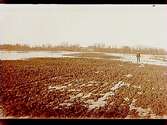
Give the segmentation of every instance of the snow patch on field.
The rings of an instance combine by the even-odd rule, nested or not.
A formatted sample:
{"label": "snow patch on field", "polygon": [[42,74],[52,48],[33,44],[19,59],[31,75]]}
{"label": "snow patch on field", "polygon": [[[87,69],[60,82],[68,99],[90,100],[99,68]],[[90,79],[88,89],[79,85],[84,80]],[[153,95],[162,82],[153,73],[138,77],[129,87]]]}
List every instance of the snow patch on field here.
{"label": "snow patch on field", "polygon": [[68,86],[63,86],[57,85],[59,86],[49,86],[48,89],[51,90],[61,90],[67,87]]}
{"label": "snow patch on field", "polygon": [[72,103],[61,103],[58,105],[63,106],[70,106],[74,104]]}
{"label": "snow patch on field", "polygon": [[149,115],[151,111],[151,109],[149,108],[145,109],[140,107],[135,107],[135,108],[137,111],[139,115],[139,116],[144,117],[149,116]]}
{"label": "snow patch on field", "polygon": [[93,85],[94,84],[89,84],[87,85],[88,87]]}
{"label": "snow patch on field", "polygon": [[141,92],[137,92],[137,94],[141,95],[143,93]]}
{"label": "snow patch on field", "polygon": [[90,97],[92,93],[88,93],[88,94],[83,96],[82,98],[86,98]]}
{"label": "snow patch on field", "polygon": [[70,89],[67,91],[73,92],[77,90],[74,89]]}
{"label": "snow patch on field", "polygon": [[[139,118],[143,118],[158,119],[166,119],[167,117],[167,115],[160,116],[155,114],[156,113],[152,113],[154,112],[150,109],[152,108],[148,108],[136,107],[135,105],[135,101],[136,103],[137,99],[133,99],[131,104],[129,105],[130,109],[130,112],[132,110],[136,110],[138,113]],[[133,118],[131,115],[128,115],[126,118],[126,119]]]}
{"label": "snow patch on field", "polygon": [[124,98],[125,101],[129,101],[129,98],[127,97]]}
{"label": "snow patch on field", "polygon": [[124,75],[128,78],[130,78],[134,75],[130,74]]}
{"label": "snow patch on field", "polygon": [[84,94],[82,93],[80,93],[74,96],[73,95],[70,97],[70,101],[71,100],[82,97]]}
{"label": "snow patch on field", "polygon": [[132,85],[132,87],[137,89],[141,89],[141,86]]}
{"label": "snow patch on field", "polygon": [[[133,99],[131,104],[129,105],[130,109],[130,112],[132,110],[136,110],[137,111],[140,118],[147,118],[149,117],[154,118],[152,117],[156,118],[155,117],[157,118],[157,115],[152,113],[152,112],[151,108],[147,108],[137,107],[135,105],[135,101],[136,103],[137,99]],[[131,116],[129,115],[125,118],[131,118]]]}
{"label": "snow patch on field", "polygon": [[82,90],[79,89],[70,89],[67,91],[72,92],[78,91],[78,92]]}
{"label": "snow patch on field", "polygon": [[[112,90],[104,94],[100,94],[103,96],[97,99],[99,100],[95,101],[91,99],[92,100],[88,100],[85,102],[89,104],[89,110],[93,110],[91,109],[102,107],[106,105],[107,103],[107,101],[106,101],[109,96],[113,96],[116,94],[112,91],[114,91],[118,89],[123,86],[128,86],[130,85],[122,81],[120,81],[116,84],[109,90]],[[103,85],[107,85],[108,83],[107,82]]]}
{"label": "snow patch on field", "polygon": [[89,104],[89,110],[93,110],[92,109],[101,107],[105,106],[106,103],[107,105],[106,99],[110,96],[116,95],[112,92],[108,92],[106,93],[105,93],[103,97],[100,98],[96,101],[95,101],[91,99],[92,100],[88,100],[85,102]]}
{"label": "snow patch on field", "polygon": [[128,84],[122,81],[119,81],[118,83],[114,85],[111,89],[113,91],[123,86],[128,86],[128,88],[130,84]]}
{"label": "snow patch on field", "polygon": [[58,78],[59,77],[52,77],[51,80],[54,80]]}
{"label": "snow patch on field", "polygon": [[69,84],[66,86],[71,86],[73,84]]}
{"label": "snow patch on field", "polygon": [[96,74],[104,72],[102,71],[95,71]]}

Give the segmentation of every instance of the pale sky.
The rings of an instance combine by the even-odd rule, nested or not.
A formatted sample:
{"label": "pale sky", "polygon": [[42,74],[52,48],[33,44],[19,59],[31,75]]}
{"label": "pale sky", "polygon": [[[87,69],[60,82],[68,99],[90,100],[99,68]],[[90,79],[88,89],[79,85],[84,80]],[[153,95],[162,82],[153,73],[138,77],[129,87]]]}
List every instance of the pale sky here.
{"label": "pale sky", "polygon": [[152,7],[152,5],[29,5],[8,5],[2,4],[0,7],[0,44],[11,43],[9,44],[22,43],[32,45],[51,44],[55,45],[56,44],[67,41],[70,43],[74,44],[78,43],[83,46],[91,45],[102,42],[108,45],[125,46],[123,45],[134,46],[141,46],[161,48],[167,49],[167,5],[156,5],[156,7]]}

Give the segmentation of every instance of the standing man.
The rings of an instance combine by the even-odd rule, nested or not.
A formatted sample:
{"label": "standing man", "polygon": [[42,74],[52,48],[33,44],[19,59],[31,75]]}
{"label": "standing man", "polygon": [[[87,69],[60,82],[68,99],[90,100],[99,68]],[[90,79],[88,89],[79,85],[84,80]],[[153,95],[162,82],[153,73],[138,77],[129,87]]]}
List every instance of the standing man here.
{"label": "standing man", "polygon": [[141,58],[140,52],[137,52],[136,56],[137,58],[137,63],[140,63],[140,56]]}

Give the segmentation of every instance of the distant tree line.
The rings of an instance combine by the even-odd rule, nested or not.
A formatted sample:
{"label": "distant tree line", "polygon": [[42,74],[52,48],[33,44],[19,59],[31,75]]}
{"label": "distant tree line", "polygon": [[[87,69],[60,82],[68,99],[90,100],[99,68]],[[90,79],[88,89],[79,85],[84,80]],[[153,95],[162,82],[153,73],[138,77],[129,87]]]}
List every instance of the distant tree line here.
{"label": "distant tree line", "polygon": [[148,48],[144,47],[131,47],[127,46],[119,47],[119,48],[115,46],[108,46],[103,43],[96,43],[95,45],[91,46],[88,47],[91,48],[95,51],[100,52],[108,52],[123,53],[129,53],[131,54],[139,52],[143,54],[150,54],[159,55],[163,54],[161,55],[166,55],[167,53],[167,51],[161,48],[150,48],[146,47]]}
{"label": "distant tree line", "polygon": [[78,44],[70,44],[70,45],[66,43],[62,43],[62,44],[54,46],[49,44],[45,45],[44,44],[40,46],[31,47],[31,46],[24,44],[20,45],[22,44],[6,44],[0,45],[0,50],[16,51],[40,51],[38,50],[47,51],[57,51],[61,50],[60,51],[64,50],[69,51],[79,51],[80,49],[80,45]]}
{"label": "distant tree line", "polygon": [[0,50],[17,51],[84,51],[101,52],[105,52],[122,53],[130,53],[132,54],[138,52],[145,54],[149,54],[162,55],[167,54],[167,51],[163,50],[165,49],[157,48],[152,48],[138,47],[132,48],[134,47],[124,46],[119,48],[115,46],[107,46],[103,43],[97,43],[91,46],[86,47],[82,47],[78,44],[69,44],[68,42],[64,42],[59,45],[55,45],[55,46],[49,44],[45,45],[38,46],[32,47],[28,46],[30,45],[22,44],[16,44],[14,45],[10,44],[6,44],[0,45]]}

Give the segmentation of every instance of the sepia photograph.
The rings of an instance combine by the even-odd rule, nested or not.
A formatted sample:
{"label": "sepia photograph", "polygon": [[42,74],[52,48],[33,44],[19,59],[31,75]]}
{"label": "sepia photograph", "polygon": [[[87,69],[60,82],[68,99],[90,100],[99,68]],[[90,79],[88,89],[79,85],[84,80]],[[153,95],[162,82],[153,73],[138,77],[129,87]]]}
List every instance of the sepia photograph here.
{"label": "sepia photograph", "polygon": [[167,5],[105,5],[87,4],[83,5],[79,4],[75,5],[53,4],[38,4],[20,5],[16,4],[12,5],[0,4],[0,118],[3,119],[167,119],[167,13]]}

